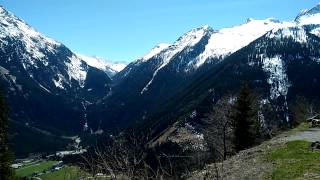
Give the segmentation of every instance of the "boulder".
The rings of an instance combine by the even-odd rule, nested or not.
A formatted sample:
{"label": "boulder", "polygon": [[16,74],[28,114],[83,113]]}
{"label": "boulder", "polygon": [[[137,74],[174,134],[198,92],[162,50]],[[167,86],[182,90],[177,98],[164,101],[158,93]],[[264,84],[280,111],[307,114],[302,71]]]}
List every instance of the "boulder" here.
{"label": "boulder", "polygon": [[317,142],[312,142],[311,145],[312,148],[315,149],[319,149],[320,151],[320,141],[315,141]]}

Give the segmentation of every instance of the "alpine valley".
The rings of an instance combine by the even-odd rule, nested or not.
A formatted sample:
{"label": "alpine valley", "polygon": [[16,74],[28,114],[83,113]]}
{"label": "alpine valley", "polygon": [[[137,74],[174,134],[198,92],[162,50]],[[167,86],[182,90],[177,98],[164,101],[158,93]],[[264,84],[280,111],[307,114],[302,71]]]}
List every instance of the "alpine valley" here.
{"label": "alpine valley", "polygon": [[289,106],[298,95],[320,103],[320,3],[312,9],[302,11],[293,21],[284,22],[271,18],[263,20],[249,19],[242,24],[233,27],[216,30],[206,25],[192,30],[184,34],[171,44],[163,43],[157,45],[142,57],[127,65],[119,63],[109,63],[101,58],[91,57],[75,53],[62,44],[38,32],[25,22],[0,6],[0,81],[7,96],[10,112],[10,126],[13,136],[13,142],[18,156],[34,152],[54,151],[66,146],[74,136],[88,136],[102,134],[116,134],[128,129],[138,130],[148,135],[150,144],[157,142],[169,140],[184,128],[197,139],[202,141],[201,131],[197,129],[200,120],[219,99],[227,94],[236,94],[244,82],[259,92],[263,103],[274,104],[278,113],[279,124],[286,124],[292,120]]}

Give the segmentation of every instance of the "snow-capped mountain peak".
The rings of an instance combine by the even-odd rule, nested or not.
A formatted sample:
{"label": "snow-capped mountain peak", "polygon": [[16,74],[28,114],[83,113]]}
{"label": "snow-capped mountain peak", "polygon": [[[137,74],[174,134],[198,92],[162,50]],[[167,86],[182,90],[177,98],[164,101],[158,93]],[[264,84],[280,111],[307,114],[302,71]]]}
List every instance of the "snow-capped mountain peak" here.
{"label": "snow-capped mountain peak", "polygon": [[164,53],[165,58],[168,62],[177,52],[179,52],[184,49],[184,48],[193,46],[200,41],[203,36],[208,33],[212,33],[213,29],[207,25],[201,26],[203,27],[193,29],[182,36],[175,41],[174,44],[162,43],[159,44],[152,49],[140,59],[138,60],[142,61],[146,61],[159,54],[163,51],[166,50]]}
{"label": "snow-capped mountain peak", "polygon": [[[45,55],[42,53],[42,49],[46,49],[49,51],[54,51],[55,47],[61,45],[61,44],[57,42],[50,38],[46,37],[37,31],[22,20],[17,17],[11,13],[7,11],[1,6],[0,7],[0,41],[6,41],[3,39],[8,37],[15,38],[20,38],[24,44],[24,45],[29,54],[30,53],[34,59],[38,59],[43,62],[43,64],[47,65],[49,63],[44,59],[46,59]],[[30,60],[30,61],[31,64],[36,64]]]}
{"label": "snow-capped mountain peak", "polygon": [[272,18],[269,18],[265,20],[257,20],[249,18],[246,23],[236,26],[229,28],[224,28],[212,34],[206,47],[204,52],[199,55],[197,62],[194,66],[196,68],[202,65],[207,60],[210,58],[214,58],[221,59],[230,54],[238,50],[247,45],[256,39],[260,37],[269,31],[275,28],[279,28],[287,25],[292,23],[282,23],[279,21]]}
{"label": "snow-capped mountain peak", "polygon": [[127,65],[129,63],[122,61],[120,62],[107,62],[107,65],[112,69],[118,72],[122,71]]}
{"label": "snow-capped mountain peak", "polygon": [[295,19],[295,20],[299,25],[314,24],[320,24],[320,3],[314,7],[310,9],[301,11],[301,12]]}
{"label": "snow-capped mountain peak", "polygon": [[155,77],[161,69],[165,67],[177,53],[178,53],[189,47],[193,47],[194,46],[205,36],[209,36],[214,32],[212,28],[207,25],[206,25],[199,28],[197,28],[193,29],[182,36],[173,44],[167,47],[162,50],[157,54],[156,54],[152,56],[158,55],[161,59],[161,63],[159,63],[153,74],[152,78],[151,79],[141,91],[140,93],[142,94],[146,91],[147,91],[149,87],[152,83]]}
{"label": "snow-capped mountain peak", "polygon": [[182,36],[176,41],[173,45],[180,48],[184,48],[188,46],[190,46],[189,47],[194,45],[200,41],[202,37],[206,35],[207,34],[211,34],[213,31],[213,29],[207,25],[204,25],[204,26],[197,28],[193,29]]}
{"label": "snow-capped mountain peak", "polygon": [[168,47],[166,51],[161,56],[163,57],[164,61],[164,63],[162,64],[166,65],[171,59],[173,57],[179,52],[180,52],[185,49],[185,48],[194,46],[195,45],[205,36],[209,36],[214,33],[214,30],[210,27],[207,25],[203,26],[202,27],[193,29],[182,36],[172,45]]}
{"label": "snow-capped mountain peak", "polygon": [[106,70],[107,64],[106,62],[100,59],[93,57],[87,56],[77,53],[76,55],[81,59],[85,61],[88,65],[99,69]]}
{"label": "snow-capped mountain peak", "polygon": [[101,70],[105,72],[111,77],[115,75],[115,74],[119,72],[123,69],[124,69],[127,64],[125,63],[116,63],[110,62],[102,58],[98,57],[93,57],[80,54],[77,53],[76,55],[81,59],[87,63],[88,65],[96,68]]}
{"label": "snow-capped mountain peak", "polygon": [[2,66],[9,68],[14,67],[13,73],[22,71],[40,87],[48,92],[54,92],[55,88],[67,90],[75,85],[84,88],[88,72],[91,66],[97,67],[99,62],[95,61],[89,61],[92,63],[87,63],[81,58],[72,52],[64,45],[52,39],[47,37],[39,32],[22,20],[17,17],[12,13],[6,10],[0,5],[0,41],[1,53],[6,54],[3,56]]}

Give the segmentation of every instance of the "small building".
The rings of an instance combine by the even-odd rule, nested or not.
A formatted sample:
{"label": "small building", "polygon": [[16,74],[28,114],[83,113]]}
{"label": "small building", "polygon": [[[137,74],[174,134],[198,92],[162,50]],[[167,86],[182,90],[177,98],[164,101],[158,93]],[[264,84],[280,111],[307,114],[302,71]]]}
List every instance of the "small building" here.
{"label": "small building", "polygon": [[57,171],[61,169],[61,167],[62,169],[64,165],[63,161],[59,161],[58,163],[51,167],[53,168],[50,169]]}
{"label": "small building", "polygon": [[15,163],[17,164],[12,164],[11,167],[15,169],[21,168],[23,165],[22,163]]}

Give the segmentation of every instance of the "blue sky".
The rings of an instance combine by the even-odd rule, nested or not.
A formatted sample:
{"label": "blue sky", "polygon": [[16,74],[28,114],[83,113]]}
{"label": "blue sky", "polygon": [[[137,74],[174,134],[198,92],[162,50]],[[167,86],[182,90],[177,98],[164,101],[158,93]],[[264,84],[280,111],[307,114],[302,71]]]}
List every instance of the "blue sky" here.
{"label": "blue sky", "polygon": [[311,8],[320,2],[319,0],[156,0],[45,0],[0,0],[0,4],[46,35],[63,43],[73,51],[87,55],[94,55],[106,58],[115,61],[125,61],[130,62],[141,56],[158,43],[164,42],[171,43],[184,33],[194,28],[207,24],[216,29],[227,27],[243,23],[247,18],[262,19],[272,17],[282,20],[292,20],[299,13],[301,9]]}

